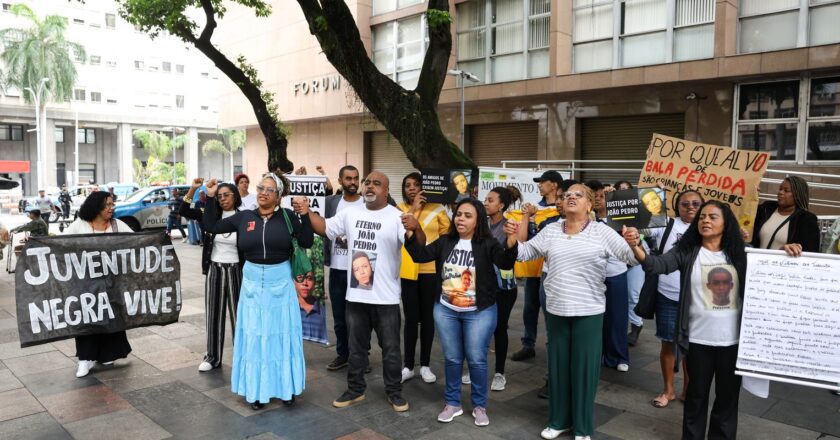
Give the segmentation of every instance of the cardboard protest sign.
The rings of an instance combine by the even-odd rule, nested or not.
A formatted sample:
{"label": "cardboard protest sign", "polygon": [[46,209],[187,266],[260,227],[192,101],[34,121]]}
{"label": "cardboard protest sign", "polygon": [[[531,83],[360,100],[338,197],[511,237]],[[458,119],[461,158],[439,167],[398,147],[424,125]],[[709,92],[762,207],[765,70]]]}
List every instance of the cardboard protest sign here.
{"label": "cardboard protest sign", "polygon": [[638,183],[638,187],[649,187],[661,184],[667,191],[667,208],[669,217],[675,217],[673,199],[679,193],[690,189],[698,191],[705,200],[715,199],[730,205],[740,224],[751,236],[759,200],[758,187],[768,165],[769,157],[767,153],[735,149],[723,146],[703,144],[657,134],[654,134],[647,151],[647,158]]}
{"label": "cardboard protest sign", "polygon": [[169,237],[159,232],[148,233],[90,234],[50,237],[30,237],[17,263],[15,275],[15,289],[19,334],[22,348],[77,336],[115,332],[150,325],[164,325],[177,322],[181,307],[180,264]]}
{"label": "cardboard protest sign", "polygon": [[[324,245],[321,237],[316,235],[313,245],[305,251],[312,264],[313,271],[308,273],[293,280],[301,313],[303,339],[328,344],[325,299],[324,266]],[[326,176],[293,175],[286,176],[290,183],[290,196],[283,198],[281,204],[285,207],[291,209],[291,201],[293,197],[304,196],[309,198],[310,209],[324,217],[326,193]]]}
{"label": "cardboard protest sign", "polygon": [[[522,195],[521,204],[526,202],[536,205],[542,198],[539,192],[538,183],[533,180],[540,178],[544,170],[534,171],[525,169],[505,168],[479,167],[478,194],[478,199],[483,201],[489,192],[496,187],[503,187],[512,186],[517,188]],[[569,179],[571,174],[567,171],[559,171],[564,179]]]}
{"label": "cardboard protest sign", "polygon": [[445,204],[456,203],[465,198],[471,197],[471,190],[475,185],[475,181],[476,173],[468,169],[425,169],[421,170],[422,177],[421,186],[428,203],[440,203]]}
{"label": "cardboard protest sign", "polygon": [[667,226],[667,219],[665,204],[665,191],[655,187],[614,191],[606,193],[607,224],[615,230],[620,231],[624,225],[639,228],[658,228]]}

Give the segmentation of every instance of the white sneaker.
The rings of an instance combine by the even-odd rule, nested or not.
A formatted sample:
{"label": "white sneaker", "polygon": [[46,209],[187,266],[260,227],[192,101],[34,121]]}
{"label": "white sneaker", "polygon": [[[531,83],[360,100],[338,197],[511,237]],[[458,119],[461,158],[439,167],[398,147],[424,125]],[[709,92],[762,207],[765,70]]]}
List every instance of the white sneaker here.
{"label": "white sneaker", "polygon": [[436,382],[436,375],[432,372],[428,366],[421,366],[420,371],[421,378],[422,378],[425,383],[432,383]]}
{"label": "white sneaker", "polygon": [[547,440],[551,440],[555,439],[561,435],[570,432],[573,428],[567,428],[560,430],[556,430],[547,426],[541,433],[541,437]]}
{"label": "white sneaker", "polygon": [[186,243],[188,242],[188,238],[184,237],[183,239],[182,237],[181,243]]}
{"label": "white sneaker", "polygon": [[589,436],[575,436],[575,440],[591,440],[591,437]]}
{"label": "white sneaker", "polygon": [[95,362],[96,361],[88,361],[80,360],[78,364],[78,368],[76,374],[76,378],[80,378],[84,377],[88,375]]}
{"label": "white sneaker", "polygon": [[405,366],[402,370],[401,375],[401,383],[402,383],[415,377],[415,373],[414,373],[413,369],[409,369]]}
{"label": "white sneaker", "polygon": [[110,366],[114,365],[114,361],[111,361],[107,362],[103,362],[102,365]]}
{"label": "white sneaker", "polygon": [[467,385],[471,384],[471,381],[469,373],[465,374],[464,374],[461,379],[462,384]]}
{"label": "white sneaker", "polygon": [[213,369],[213,365],[208,362],[204,361],[199,365],[198,370],[201,372],[205,372],[209,371]]}
{"label": "white sneaker", "polygon": [[625,363],[621,363],[617,365],[616,369],[620,372],[628,372],[629,370],[629,365]]}
{"label": "white sneaker", "polygon": [[504,391],[506,384],[506,379],[504,375],[500,373],[495,373],[491,385],[491,391]]}

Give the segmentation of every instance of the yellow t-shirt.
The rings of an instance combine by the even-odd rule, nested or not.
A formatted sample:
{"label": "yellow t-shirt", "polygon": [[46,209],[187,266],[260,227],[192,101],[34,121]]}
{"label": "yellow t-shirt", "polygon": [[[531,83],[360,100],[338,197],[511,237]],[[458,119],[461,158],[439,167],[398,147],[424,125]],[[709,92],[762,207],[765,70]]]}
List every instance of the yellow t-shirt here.
{"label": "yellow t-shirt", "polygon": [[[426,243],[430,244],[449,231],[450,225],[450,220],[448,216],[444,205],[430,203],[425,205],[417,218],[426,237]],[[401,278],[413,280],[417,280],[417,274],[432,274],[436,273],[435,262],[431,262],[419,264],[415,263],[403,248],[402,255],[401,274]],[[411,206],[403,202],[396,206],[403,212],[408,212]]]}
{"label": "yellow t-shirt", "polygon": [[[514,273],[517,278],[530,277],[540,277],[542,273],[543,257],[538,259],[522,262],[516,261],[514,269]],[[555,207],[547,207],[538,210],[534,216],[535,223],[539,225],[547,219],[559,215]],[[517,221],[522,221],[522,210],[512,210],[505,213],[505,218]]]}

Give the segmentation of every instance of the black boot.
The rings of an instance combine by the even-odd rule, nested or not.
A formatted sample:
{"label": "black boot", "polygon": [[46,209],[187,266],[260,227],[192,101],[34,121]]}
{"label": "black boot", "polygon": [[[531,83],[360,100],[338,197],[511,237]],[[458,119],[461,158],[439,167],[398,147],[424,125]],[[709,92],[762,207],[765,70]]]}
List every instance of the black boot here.
{"label": "black boot", "polygon": [[631,330],[628,334],[628,346],[635,346],[638,340],[641,331],[643,327],[641,326],[636,326],[635,324],[631,324]]}
{"label": "black boot", "polygon": [[265,405],[259,402],[260,401],[256,401],[251,403],[250,404],[251,409],[256,411],[262,409],[264,406]]}
{"label": "black boot", "polygon": [[295,401],[295,397],[293,394],[290,400],[282,400],[283,405],[286,407],[290,407],[294,405]]}

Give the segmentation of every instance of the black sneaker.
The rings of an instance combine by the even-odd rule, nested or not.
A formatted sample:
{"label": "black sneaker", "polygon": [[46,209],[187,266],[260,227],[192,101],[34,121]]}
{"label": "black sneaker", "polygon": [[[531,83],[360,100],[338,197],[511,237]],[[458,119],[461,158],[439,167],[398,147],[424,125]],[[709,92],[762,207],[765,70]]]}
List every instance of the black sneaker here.
{"label": "black sneaker", "polygon": [[396,412],[403,412],[408,411],[409,407],[408,402],[402,397],[400,393],[394,393],[388,396],[388,400],[391,405]]}
{"label": "black sneaker", "polygon": [[333,371],[341,369],[348,365],[347,359],[341,356],[338,356],[326,366],[327,370]]}
{"label": "black sneaker", "polygon": [[511,355],[511,360],[516,361],[522,361],[536,357],[535,356],[535,352],[534,348],[523,347],[518,351]]}
{"label": "black sneaker", "polygon": [[342,408],[346,407],[362,401],[366,398],[364,394],[359,395],[352,392],[348,390],[343,393],[339,398],[333,401],[333,406],[337,408]]}
{"label": "black sneaker", "polygon": [[631,330],[628,334],[628,346],[635,346],[638,340],[641,331],[643,327],[641,326],[637,326],[631,323]]}
{"label": "black sneaker", "polygon": [[548,399],[549,397],[548,383],[547,380],[542,388],[541,387],[538,393],[538,397],[542,399]]}

